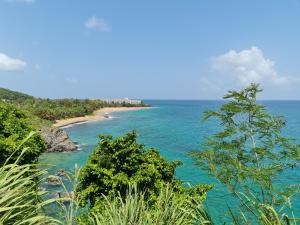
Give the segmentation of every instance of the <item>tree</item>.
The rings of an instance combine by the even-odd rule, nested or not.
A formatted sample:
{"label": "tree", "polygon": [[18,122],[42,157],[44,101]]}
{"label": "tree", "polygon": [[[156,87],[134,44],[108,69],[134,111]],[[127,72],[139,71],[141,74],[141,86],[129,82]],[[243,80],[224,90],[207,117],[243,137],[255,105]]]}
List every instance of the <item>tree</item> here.
{"label": "tree", "polygon": [[[26,115],[21,111],[17,109],[13,106],[4,102],[0,101],[0,165],[3,165],[10,156],[9,162],[15,162],[22,150],[20,146],[24,139],[28,136],[30,132],[34,131],[34,129],[31,125]],[[46,150],[45,144],[40,135],[36,133],[31,137],[24,143],[23,142],[22,148],[29,148],[24,154],[20,160],[18,164],[24,164],[33,163],[37,162],[39,155]]]}
{"label": "tree", "polygon": [[161,189],[167,184],[179,193],[183,193],[187,191],[203,196],[212,187],[208,185],[200,185],[192,189],[188,190],[181,186],[182,182],[178,180],[174,177],[176,167],[181,164],[178,160],[170,163],[165,159],[161,157],[158,151],[153,148],[146,150],[144,144],[140,144],[136,142],[137,133],[133,131],[120,138],[113,139],[111,136],[100,135],[100,141],[98,145],[90,156],[87,163],[83,168],[80,174],[77,192],[82,199],[81,204],[83,207],[88,201],[93,206],[104,196],[115,196],[119,194],[125,199],[129,186],[136,185],[139,190],[145,193],[145,197],[150,202],[154,202],[159,194]]}
{"label": "tree", "polygon": [[[286,190],[276,188],[274,184],[274,179],[284,170],[295,167],[300,158],[299,145],[295,143],[293,139],[282,136],[281,131],[285,126],[284,118],[269,115],[264,106],[257,103],[256,98],[257,94],[262,91],[257,84],[251,84],[250,86],[241,91],[231,91],[223,98],[232,100],[222,106],[219,111],[208,111],[204,113],[204,119],[214,118],[218,120],[220,124],[221,130],[208,139],[201,151],[196,151],[191,153],[197,163],[222,183],[228,186],[230,191],[237,194],[240,190],[247,195],[254,196],[256,202],[273,206],[280,202],[280,198],[276,197],[279,192]],[[286,191],[283,195],[289,195]]]}

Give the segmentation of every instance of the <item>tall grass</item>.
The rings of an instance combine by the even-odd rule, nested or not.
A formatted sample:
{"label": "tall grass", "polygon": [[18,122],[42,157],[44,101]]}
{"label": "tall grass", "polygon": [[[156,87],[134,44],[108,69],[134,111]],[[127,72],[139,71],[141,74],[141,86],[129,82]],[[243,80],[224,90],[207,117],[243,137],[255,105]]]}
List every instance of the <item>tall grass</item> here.
{"label": "tall grass", "polygon": [[200,202],[196,202],[190,198],[184,198],[177,196],[171,188],[168,187],[160,191],[156,204],[154,206],[150,206],[146,203],[144,194],[136,191],[136,188],[131,188],[124,200],[120,195],[111,198],[104,196],[103,200],[98,206],[97,210],[92,212],[88,217],[83,217],[79,219],[79,224],[108,225],[176,225],[207,224],[213,224],[207,213],[202,208]]}
{"label": "tall grass", "polygon": [[[44,207],[58,200],[52,199],[42,200],[46,193],[46,192],[39,189],[39,183],[42,182],[39,178],[43,176],[47,173],[45,170],[38,169],[36,165],[32,164],[20,165],[18,163],[28,148],[22,148],[22,145],[35,134],[32,131],[23,141],[17,149],[6,161],[3,166],[0,167],[0,224],[8,225],[35,224],[61,224],[61,222],[47,215],[44,211]],[[22,149],[14,163],[8,164],[10,158],[20,150]]]}
{"label": "tall grass", "polygon": [[[111,197],[103,196],[103,200],[99,204],[96,210],[92,210],[89,215],[81,216],[78,221],[80,225],[158,225],[213,225],[214,218],[211,218],[207,212],[202,206],[202,202],[194,200],[190,198],[181,198],[176,195],[171,188],[168,187],[161,191],[156,204],[153,206],[149,206],[146,202],[143,193],[138,193],[135,188],[130,189],[125,199],[120,196]],[[290,217],[285,213],[283,211],[274,209],[273,207],[266,204],[258,204],[246,196],[247,202],[247,207],[244,206],[239,210],[234,211],[230,210],[229,222],[224,222],[219,224],[246,225],[297,225],[299,221],[293,215]],[[227,210],[224,208],[224,216]]]}
{"label": "tall grass", "polygon": [[42,198],[47,192],[38,189],[38,178],[46,173],[46,171],[37,169],[35,165],[18,165],[15,163],[6,165],[0,168],[0,224],[10,224],[14,225],[25,224],[60,224],[60,222],[46,215],[46,214],[43,210],[45,206],[57,200],[55,199],[42,200]]}

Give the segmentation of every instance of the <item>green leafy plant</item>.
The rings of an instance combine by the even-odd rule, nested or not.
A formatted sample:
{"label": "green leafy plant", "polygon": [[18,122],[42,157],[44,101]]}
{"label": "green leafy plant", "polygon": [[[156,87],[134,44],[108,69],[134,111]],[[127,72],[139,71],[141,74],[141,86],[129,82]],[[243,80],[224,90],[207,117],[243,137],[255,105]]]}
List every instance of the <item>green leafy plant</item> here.
{"label": "green leafy plant", "polygon": [[[29,120],[27,116],[21,111],[15,107],[9,104],[0,101],[0,165],[4,164],[8,158],[12,161],[9,162],[15,162],[22,150],[19,147],[23,141],[29,133],[35,130],[31,125]],[[20,164],[24,164],[33,163],[37,162],[39,155],[47,149],[44,142],[39,134],[36,133],[33,135],[23,143],[22,147],[29,147],[29,149],[25,152],[23,156],[19,161]]]}
{"label": "green leafy plant", "polygon": [[283,203],[284,198],[289,198],[292,194],[291,190],[276,187],[274,180],[282,171],[294,168],[299,161],[300,157],[299,145],[295,143],[293,139],[282,136],[281,131],[285,126],[285,121],[283,117],[272,116],[267,113],[265,107],[256,102],[257,94],[262,91],[257,84],[253,84],[241,91],[231,91],[223,98],[230,101],[225,103],[218,111],[207,111],[204,115],[205,120],[212,118],[217,119],[222,129],[211,137],[209,138],[201,151],[195,151],[191,153],[197,164],[214,176],[222,183],[228,186],[229,190],[241,199],[239,193],[242,192],[246,195],[254,196],[256,202],[267,205],[270,207]]}
{"label": "green leafy plant", "polygon": [[160,191],[167,183],[171,184],[174,189],[179,193],[184,194],[198,194],[205,198],[205,193],[212,187],[208,185],[200,185],[192,189],[183,188],[181,181],[174,177],[176,166],[180,165],[180,161],[174,161],[170,163],[165,159],[161,157],[158,151],[152,148],[147,150],[144,145],[137,143],[137,134],[133,131],[120,138],[113,139],[112,136],[100,136],[100,142],[90,156],[87,163],[81,171],[77,192],[81,197],[82,201],[80,205],[84,206],[88,202],[93,206],[102,199],[103,195],[108,196],[112,196],[118,193],[125,198],[129,185],[137,185],[138,190],[144,192],[147,199],[151,202],[155,202]]}

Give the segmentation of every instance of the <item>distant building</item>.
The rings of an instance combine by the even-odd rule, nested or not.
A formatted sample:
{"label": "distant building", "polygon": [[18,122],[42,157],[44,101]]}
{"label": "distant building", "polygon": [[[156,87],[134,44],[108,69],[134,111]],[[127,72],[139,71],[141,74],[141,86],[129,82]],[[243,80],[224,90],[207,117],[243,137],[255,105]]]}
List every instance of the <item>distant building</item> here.
{"label": "distant building", "polygon": [[140,100],[134,100],[127,98],[123,98],[125,99],[105,99],[104,101],[108,102],[106,103],[111,103],[111,104],[115,103],[120,104],[130,104],[137,105],[142,103],[142,101]]}

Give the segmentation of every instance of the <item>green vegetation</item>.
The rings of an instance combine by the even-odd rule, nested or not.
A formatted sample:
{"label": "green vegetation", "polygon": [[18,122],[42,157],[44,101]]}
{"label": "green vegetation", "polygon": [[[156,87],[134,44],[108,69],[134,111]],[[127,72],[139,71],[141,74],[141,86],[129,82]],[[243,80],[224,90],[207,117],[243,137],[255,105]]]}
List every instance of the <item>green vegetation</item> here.
{"label": "green vegetation", "polygon": [[133,224],[138,225],[170,224],[179,225],[204,224],[212,224],[209,217],[202,207],[202,202],[192,198],[193,197],[180,198],[174,190],[168,186],[161,189],[158,194],[155,206],[149,206],[145,200],[146,197],[144,192],[138,192],[136,188],[129,189],[125,198],[117,195],[111,197],[103,196],[102,205],[102,211],[94,212],[89,216],[79,218],[79,224],[82,225],[125,225]]}
{"label": "green vegetation", "polygon": [[28,99],[17,104],[19,107],[27,111],[31,114],[36,116],[42,119],[54,122],[56,120],[68,118],[75,117],[83,116],[91,114],[96,110],[101,108],[107,106],[107,104],[101,100],[96,100],[64,99],[53,100],[49,99]]}
{"label": "green vegetation", "polygon": [[263,211],[266,215],[267,219],[272,219],[272,214],[266,213],[265,209],[268,207],[282,206],[283,203],[288,202],[290,197],[294,194],[293,190],[298,190],[294,187],[288,186],[286,187],[276,187],[274,181],[278,175],[284,170],[293,169],[299,161],[300,157],[299,145],[294,143],[292,139],[281,136],[281,130],[285,125],[285,120],[281,117],[276,117],[268,115],[264,106],[257,103],[256,98],[257,94],[261,91],[255,83],[241,91],[230,91],[223,99],[232,99],[228,103],[224,104],[219,111],[207,111],[204,116],[205,119],[216,118],[220,123],[222,130],[209,138],[201,151],[192,152],[191,154],[199,165],[228,187],[230,192],[234,193],[238,198],[242,200],[244,205],[250,202],[249,198],[244,198],[244,194],[251,197],[254,203],[250,206],[262,204],[267,206]]}
{"label": "green vegetation", "polygon": [[20,101],[30,99],[34,99],[34,97],[20,92],[18,92],[3,88],[0,88],[0,99],[2,99],[6,101]]}
{"label": "green vegetation", "polygon": [[[44,207],[55,201],[54,199],[51,199],[43,201],[42,198],[47,193],[38,189],[39,184],[38,179],[46,173],[46,171],[38,169],[35,165],[30,164],[22,165],[18,165],[19,161],[28,149],[23,149],[19,158],[11,164],[3,165],[0,168],[0,224],[15,225],[24,224],[28,225],[45,224],[58,224],[58,221],[46,215],[43,211]],[[31,138],[28,138],[25,144]]]}
{"label": "green vegetation", "polygon": [[144,192],[145,198],[150,204],[156,202],[159,194],[162,189],[169,185],[180,195],[185,199],[186,195],[193,196],[197,196],[201,198],[205,198],[205,193],[212,187],[208,185],[199,185],[189,189],[182,186],[183,182],[175,178],[175,168],[181,163],[177,160],[170,163],[165,159],[161,157],[158,151],[152,148],[146,151],[145,146],[136,142],[137,134],[133,131],[120,138],[112,139],[112,136],[100,136],[100,141],[98,145],[90,156],[88,161],[82,170],[79,179],[79,184],[77,190],[81,197],[81,204],[83,207],[86,203],[90,203],[91,207],[101,208],[101,201],[103,201],[103,195],[108,196],[115,196],[118,194],[125,199],[129,185],[137,185],[137,190]]}
{"label": "green vegetation", "polygon": [[[148,106],[143,103],[140,105],[129,104],[123,103],[108,103],[102,100],[96,99],[97,100],[83,99],[49,99],[37,98],[19,92],[15,92],[4,88],[0,88],[0,99],[12,104],[21,109],[29,113],[31,116],[38,117],[39,119],[53,122],[56,120],[69,118],[83,116],[91,114],[96,110],[105,107],[114,107],[125,106],[129,107],[140,106]],[[38,125],[43,122],[36,119]]]}
{"label": "green vegetation", "polygon": [[[265,204],[258,205],[254,207],[251,216],[239,211],[233,212],[227,216],[227,222],[223,221],[218,223],[213,222],[216,218],[211,217],[203,205],[202,201],[198,201],[191,198],[178,198],[177,194],[169,187],[161,190],[157,201],[157,205],[153,206],[149,206],[145,200],[144,194],[135,190],[133,191],[129,189],[125,199],[119,196],[110,197],[103,196],[104,200],[102,202],[102,210],[88,215],[79,217],[76,221],[81,225],[85,224],[90,225],[127,225],[131,224],[138,225],[163,225],[167,224],[182,225],[205,225],[224,224],[239,225],[251,225],[255,224],[260,225],[296,225],[298,224],[296,219],[288,217],[285,213],[281,213],[272,207]],[[226,210],[224,208],[224,215]]]}
{"label": "green vegetation", "polygon": [[[3,165],[6,161],[6,163],[15,162],[16,158],[18,158],[22,150],[20,147],[22,145],[23,141],[28,135],[31,132],[35,130],[30,123],[30,121],[26,115],[21,111],[10,104],[5,103],[0,100],[0,165]],[[36,163],[40,154],[46,150],[46,147],[44,142],[39,134],[35,134],[23,144],[23,148],[24,147],[30,148],[22,157],[19,162],[21,164]]]}
{"label": "green vegetation", "polygon": [[[60,198],[49,197],[47,192],[38,188],[46,180],[47,171],[37,167],[36,160],[42,149],[43,143],[38,135],[34,133],[25,114],[14,106],[0,101],[0,151],[1,155],[0,174],[0,224],[18,225],[23,224],[38,224],[123,225],[182,224],[213,225],[215,218],[210,217],[203,205],[206,192],[212,187],[208,185],[199,185],[192,188],[184,187],[183,182],[175,178],[175,169],[181,162],[169,162],[161,156],[158,151],[152,148],[146,149],[144,145],[137,143],[137,136],[136,132],[131,132],[122,137],[114,139],[110,136],[100,136],[100,141],[83,169],[75,171],[73,187],[76,191],[75,195],[68,192],[61,179],[58,178],[67,194]],[[256,94],[261,91],[256,84],[251,86],[239,92],[232,91],[224,98],[232,100],[223,105],[219,111],[210,111],[205,113],[205,118],[217,118],[220,122],[222,130],[210,138],[204,146],[203,151],[191,153],[198,164],[224,184],[241,200],[241,208],[229,206],[229,214],[224,208],[224,215],[227,213],[228,224],[239,225],[259,224],[264,225],[296,225],[298,221],[285,210],[285,206],[290,204],[290,198],[300,189],[299,185],[286,188],[282,187],[278,190],[274,180],[281,171],[292,169],[300,159],[299,145],[295,144],[293,140],[282,136],[280,131],[285,125],[283,118],[279,117],[273,117],[267,114],[265,108],[256,102]],[[46,206],[58,203],[62,208],[62,216],[58,207],[56,219],[48,215]]]}
{"label": "green vegetation", "polygon": [[[45,170],[37,169],[35,165],[24,165],[20,166],[16,163],[0,166],[0,224],[18,225],[23,224],[41,224],[49,224],[56,225],[60,224],[73,225],[77,224],[82,225],[124,225],[133,224],[138,225],[167,224],[182,225],[180,224],[214,225],[213,220],[202,206],[202,201],[196,201],[192,198],[180,198],[169,185],[161,189],[157,198],[157,204],[153,206],[148,205],[143,192],[139,192],[134,188],[129,189],[125,198],[122,197],[118,194],[114,196],[103,196],[101,211],[87,213],[84,209],[82,213],[76,209],[78,202],[76,197],[70,195],[60,199],[54,198],[50,198],[46,200],[42,200],[47,193],[36,188],[42,181],[38,182],[37,178],[47,174]],[[298,223],[294,219],[290,219],[285,213],[279,213],[272,207],[262,204],[253,211],[255,213],[257,224],[266,225],[295,225]],[[253,225],[253,217],[249,218],[244,214],[237,211],[238,215],[231,215],[231,222],[227,224],[240,225]],[[56,210],[61,219],[54,219],[53,217],[46,215],[47,211],[45,207],[56,202],[64,208],[61,215],[59,209]],[[69,202],[69,204],[63,204],[63,202]]]}

